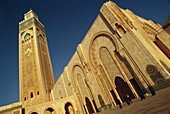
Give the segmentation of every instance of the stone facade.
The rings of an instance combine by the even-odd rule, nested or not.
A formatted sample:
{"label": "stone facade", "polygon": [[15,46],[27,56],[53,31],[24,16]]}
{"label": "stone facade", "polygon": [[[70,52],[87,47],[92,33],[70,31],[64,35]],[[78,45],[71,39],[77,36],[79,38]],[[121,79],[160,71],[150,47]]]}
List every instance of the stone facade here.
{"label": "stone facade", "polygon": [[[158,24],[150,20],[146,20],[136,15],[128,9],[126,10],[120,8],[113,2],[109,1],[103,5],[98,16],[83,40],[77,47],[77,49],[70,61],[55,84],[50,58],[44,27],[39,21],[37,15],[32,10],[25,14],[24,21],[20,22],[19,27],[19,63],[20,85],[20,104],[18,107],[19,112],[15,114],[27,113],[25,114],[50,114],[48,113],[57,114],[79,114],[83,113],[91,114],[102,110],[117,105],[117,99],[124,103],[124,96],[129,95],[132,99],[139,96],[139,91],[148,92],[148,86],[152,86],[157,90],[161,89],[162,85],[166,84],[170,78],[170,63],[169,58],[170,50],[170,35]],[[5,114],[9,110],[13,110],[13,107],[0,107],[0,113]]]}

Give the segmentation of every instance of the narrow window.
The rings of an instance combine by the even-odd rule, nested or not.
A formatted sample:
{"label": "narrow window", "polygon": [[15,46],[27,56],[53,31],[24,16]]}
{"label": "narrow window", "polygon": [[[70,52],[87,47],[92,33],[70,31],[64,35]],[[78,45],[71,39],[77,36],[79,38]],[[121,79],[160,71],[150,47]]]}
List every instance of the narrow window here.
{"label": "narrow window", "polygon": [[25,108],[22,108],[22,114],[25,114]]}
{"label": "narrow window", "polygon": [[26,97],[25,96],[24,101],[26,101]]}
{"label": "narrow window", "polygon": [[37,95],[39,95],[39,91],[37,91]]}
{"label": "narrow window", "polygon": [[30,97],[33,98],[33,92],[31,92]]}
{"label": "narrow window", "polygon": [[120,35],[122,35],[126,33],[125,29],[120,25],[119,26],[117,22],[115,25],[117,30],[118,31]]}
{"label": "narrow window", "polygon": [[105,104],[101,95],[98,95],[98,99],[100,103],[101,107],[105,106]]}

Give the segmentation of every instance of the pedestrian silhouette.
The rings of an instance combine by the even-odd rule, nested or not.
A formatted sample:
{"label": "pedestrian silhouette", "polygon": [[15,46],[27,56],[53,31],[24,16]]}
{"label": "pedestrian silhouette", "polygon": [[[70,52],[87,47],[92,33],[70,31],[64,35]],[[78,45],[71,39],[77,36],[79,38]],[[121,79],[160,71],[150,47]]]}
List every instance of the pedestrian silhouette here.
{"label": "pedestrian silhouette", "polygon": [[130,103],[127,97],[127,94],[124,98],[124,99],[129,106],[130,104]]}
{"label": "pedestrian silhouette", "polygon": [[127,98],[130,103],[132,103],[132,101],[129,95],[127,93]]}

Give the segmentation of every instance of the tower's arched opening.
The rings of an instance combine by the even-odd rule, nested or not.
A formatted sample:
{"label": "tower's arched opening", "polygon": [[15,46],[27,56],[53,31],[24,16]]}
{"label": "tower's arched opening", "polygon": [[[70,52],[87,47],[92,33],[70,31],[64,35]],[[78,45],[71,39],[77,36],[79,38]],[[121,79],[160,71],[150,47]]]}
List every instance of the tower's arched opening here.
{"label": "tower's arched opening", "polygon": [[45,110],[45,114],[55,114],[55,112],[53,108],[50,107]]}
{"label": "tower's arched opening", "polygon": [[74,114],[74,109],[71,103],[67,102],[65,105],[65,114]]}

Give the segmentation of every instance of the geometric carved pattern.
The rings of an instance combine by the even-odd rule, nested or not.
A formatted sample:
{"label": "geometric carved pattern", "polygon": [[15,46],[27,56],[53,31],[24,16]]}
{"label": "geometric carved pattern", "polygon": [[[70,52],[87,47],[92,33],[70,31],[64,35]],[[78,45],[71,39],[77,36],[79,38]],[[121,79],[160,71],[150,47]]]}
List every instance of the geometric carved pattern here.
{"label": "geometric carved pattern", "polygon": [[155,66],[151,65],[147,65],[146,69],[147,73],[151,76],[150,77],[156,85],[161,85],[159,84],[165,83],[165,79],[162,75],[157,69]]}
{"label": "geometric carved pattern", "polygon": [[156,30],[152,27],[146,23],[143,24],[143,29],[149,34],[154,35],[158,34],[157,30]]}
{"label": "geometric carved pattern", "polygon": [[156,75],[158,71],[156,67],[152,65],[147,65],[146,70],[149,75]]}
{"label": "geometric carved pattern", "polygon": [[150,76],[153,81],[154,81],[158,78],[161,78],[159,79],[163,78],[163,77],[159,71],[156,75],[152,75]]}
{"label": "geometric carved pattern", "polygon": [[27,81],[27,87],[30,88],[28,87],[33,87],[35,82],[31,79]]}

